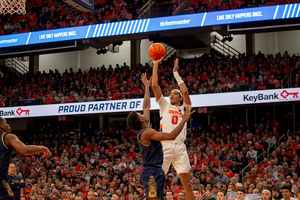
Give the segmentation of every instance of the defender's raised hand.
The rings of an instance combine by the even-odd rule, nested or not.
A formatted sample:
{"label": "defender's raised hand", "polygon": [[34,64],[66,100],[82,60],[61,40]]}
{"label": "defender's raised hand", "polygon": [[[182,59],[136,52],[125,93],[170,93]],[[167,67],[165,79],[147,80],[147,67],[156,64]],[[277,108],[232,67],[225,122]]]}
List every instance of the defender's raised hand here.
{"label": "defender's raised hand", "polygon": [[151,76],[149,80],[147,79],[147,75],[148,74],[144,73],[141,78],[142,81],[145,86],[146,87],[150,87],[151,83],[151,81],[152,77]]}
{"label": "defender's raised hand", "polygon": [[194,109],[191,113],[191,111],[192,107],[190,105],[186,105],[185,107],[184,105],[185,110],[183,116],[182,115],[183,120],[187,121],[190,117],[195,111]]}

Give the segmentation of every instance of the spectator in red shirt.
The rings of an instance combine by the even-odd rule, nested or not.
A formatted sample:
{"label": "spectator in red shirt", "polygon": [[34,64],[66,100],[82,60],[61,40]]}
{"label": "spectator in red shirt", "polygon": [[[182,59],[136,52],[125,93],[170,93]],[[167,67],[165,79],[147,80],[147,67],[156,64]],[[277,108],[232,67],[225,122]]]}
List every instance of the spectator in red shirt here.
{"label": "spectator in red shirt", "polygon": [[73,92],[70,92],[70,96],[68,98],[66,103],[72,103],[76,101],[76,99],[73,95]]}
{"label": "spectator in red shirt", "polygon": [[226,155],[226,159],[224,163],[224,167],[225,166],[228,168],[230,168],[232,164],[232,161],[230,159],[230,155]]}
{"label": "spectator in red shirt", "polygon": [[37,20],[36,20],[32,17],[30,17],[30,20],[28,24],[31,28],[32,27],[36,26]]}
{"label": "spectator in red shirt", "polygon": [[275,86],[275,88],[279,88],[279,81],[273,77],[275,76],[273,75],[271,75],[271,78],[272,82]]}
{"label": "spectator in red shirt", "polygon": [[49,96],[51,95],[47,94],[47,97],[44,102],[46,104],[53,104],[53,99]]}
{"label": "spectator in red shirt", "polygon": [[79,19],[76,19],[76,24],[75,22],[73,26],[75,27],[80,26],[82,26],[82,25],[79,21]]}
{"label": "spectator in red shirt", "polygon": [[295,140],[292,140],[291,142],[291,146],[288,148],[294,151],[298,149],[298,147]]}
{"label": "spectator in red shirt", "polygon": [[80,172],[81,170],[82,165],[84,168],[82,169],[86,170],[86,166],[81,163],[83,162],[79,161],[78,160],[78,164],[74,169],[74,170]]}
{"label": "spectator in red shirt", "polygon": [[255,168],[252,168],[251,171],[250,177],[254,182],[258,177],[258,176]]}
{"label": "spectator in red shirt", "polygon": [[274,118],[273,117],[273,122],[271,123],[271,127],[272,129],[275,128],[279,129],[280,127],[280,122],[278,121]]}
{"label": "spectator in red shirt", "polygon": [[91,153],[93,148],[94,147],[92,147],[90,142],[87,142],[87,144],[86,148],[87,148],[89,153]]}
{"label": "spectator in red shirt", "polygon": [[126,155],[128,155],[128,157],[132,157],[134,160],[136,156],[136,152],[133,151],[133,148],[130,148],[130,152]]}
{"label": "spectator in red shirt", "polygon": [[25,30],[24,28],[23,33],[28,32],[30,32],[30,30],[27,24],[25,26]]}
{"label": "spectator in red shirt", "polygon": [[264,161],[263,162],[260,166],[259,170],[262,172],[263,168],[266,168],[271,165],[268,163],[268,158],[264,158]]}
{"label": "spectator in red shirt", "polygon": [[51,0],[49,0],[48,4],[48,8],[55,8],[55,3]]}

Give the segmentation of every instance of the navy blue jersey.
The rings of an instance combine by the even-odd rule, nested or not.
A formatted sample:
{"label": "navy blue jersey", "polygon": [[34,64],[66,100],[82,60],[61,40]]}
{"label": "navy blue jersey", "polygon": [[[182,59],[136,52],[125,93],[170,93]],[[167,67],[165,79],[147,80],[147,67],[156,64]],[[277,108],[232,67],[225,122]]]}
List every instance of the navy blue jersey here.
{"label": "navy blue jersey", "polygon": [[0,132],[1,141],[0,144],[0,161],[1,159],[0,166],[0,200],[15,200],[14,195],[9,185],[7,177],[8,170],[12,155],[13,151],[13,147],[6,144],[4,139],[6,134],[8,133],[4,132]]}
{"label": "navy blue jersey", "polygon": [[141,142],[140,138],[141,134],[148,128],[145,128],[140,130],[137,138],[138,138],[139,149],[140,149],[142,155],[143,161],[143,165],[146,166],[161,166],[163,162],[163,156],[162,145],[160,141],[158,141],[152,140],[150,145],[146,145]]}
{"label": "navy blue jersey", "polygon": [[21,182],[22,178],[19,176],[13,176],[15,177],[8,175],[7,174],[8,182],[13,192],[15,199],[16,200],[20,200],[20,188],[24,188],[26,187],[26,183],[25,182]]}
{"label": "navy blue jersey", "polygon": [[6,176],[8,172],[9,164],[10,164],[13,151],[13,147],[11,146],[9,146],[5,143],[4,138],[7,133],[5,132],[0,132],[1,139],[0,146],[0,161],[1,159],[0,166],[0,177],[6,177]]}

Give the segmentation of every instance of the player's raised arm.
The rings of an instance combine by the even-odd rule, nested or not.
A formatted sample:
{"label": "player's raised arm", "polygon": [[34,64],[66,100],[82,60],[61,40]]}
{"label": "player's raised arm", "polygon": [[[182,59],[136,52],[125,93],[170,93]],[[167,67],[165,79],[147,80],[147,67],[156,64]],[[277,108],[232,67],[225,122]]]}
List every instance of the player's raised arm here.
{"label": "player's raised arm", "polygon": [[178,62],[178,58],[176,58],[174,62],[173,74],[175,79],[176,79],[177,82],[183,95],[183,100],[186,105],[191,105],[191,101],[188,93],[188,90],[184,82],[181,78],[178,72],[179,67]]}
{"label": "player's raised arm", "polygon": [[150,118],[150,92],[149,88],[151,83],[151,79],[152,79],[151,77],[149,81],[147,78],[147,77],[146,73],[144,73],[141,78],[142,81],[145,87],[145,93],[143,105],[143,113],[149,120]]}
{"label": "player's raised arm", "polygon": [[43,157],[48,157],[50,156],[50,152],[48,148],[44,146],[29,145],[25,145],[24,143],[20,141],[18,137],[12,134],[7,134],[5,137],[5,142],[6,140],[8,145],[9,144],[13,147],[19,152],[22,154],[27,155],[33,155],[39,153],[44,153]]}
{"label": "player's raised arm", "polygon": [[157,102],[160,98],[161,98],[162,94],[161,90],[158,84],[158,67],[159,63],[163,60],[163,56],[160,60],[153,60],[153,65],[152,82],[152,88]]}
{"label": "player's raised arm", "polygon": [[146,138],[146,139],[159,141],[170,140],[175,140],[175,138],[179,135],[186,123],[186,122],[189,118],[195,111],[192,111],[191,113],[191,106],[185,106],[186,110],[184,113],[182,117],[182,120],[174,130],[170,133],[162,132],[158,132],[153,129],[146,129],[148,130],[144,132],[142,136]]}

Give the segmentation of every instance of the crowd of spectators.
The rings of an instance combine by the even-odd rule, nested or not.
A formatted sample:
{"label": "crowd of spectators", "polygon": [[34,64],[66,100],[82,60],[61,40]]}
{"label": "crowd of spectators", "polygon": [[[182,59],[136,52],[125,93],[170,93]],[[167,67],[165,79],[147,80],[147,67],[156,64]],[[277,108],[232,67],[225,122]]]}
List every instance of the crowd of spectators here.
{"label": "crowd of spectators", "polygon": [[[80,200],[84,199],[91,200],[136,200],[145,199],[143,186],[140,179],[140,174],[143,167],[143,160],[140,153],[136,137],[125,137],[123,133],[115,129],[96,131],[92,134],[78,133],[72,136],[68,130],[57,130],[49,125],[37,133],[21,138],[26,144],[43,144],[49,147],[52,157],[43,159],[41,155],[25,156],[15,152],[13,162],[16,166],[16,174],[24,179],[26,186],[21,191],[22,200],[41,200],[50,198],[54,200],[62,199],[69,200],[73,199]],[[267,188],[271,191],[275,200],[281,199],[281,187],[288,184],[292,189],[292,196],[300,199],[299,189],[300,159],[300,130],[280,141],[279,137],[286,133],[284,122],[273,119],[262,119],[253,126],[247,126],[242,120],[231,126],[225,123],[219,126],[216,122],[212,125],[210,130],[188,129],[186,144],[192,169],[192,187],[197,200],[210,200],[216,197],[218,190],[222,189],[229,194],[240,188],[244,188],[247,194],[261,194],[263,188]],[[165,191],[167,200],[185,200],[184,193],[179,177],[172,165],[166,175]],[[280,143],[278,147],[272,145]],[[249,167],[244,169],[249,163]]]}
{"label": "crowd of spectators", "polygon": [[[105,23],[130,20],[139,18],[141,8],[148,2],[145,0],[95,0],[94,3],[95,6],[93,11],[87,13],[78,10],[62,1],[54,0],[26,0],[26,15],[6,15],[1,17],[0,22],[0,35],[4,35],[37,31],[48,30],[58,28],[76,27],[78,26]],[[227,1],[212,0],[214,1],[200,0],[189,1],[189,5],[185,10],[186,13],[194,13],[201,12],[225,10],[252,7],[293,3],[299,3],[299,0],[275,0],[275,2],[270,2],[266,3],[264,0],[258,1],[254,0],[250,1],[237,0]],[[178,7],[178,1],[172,1],[170,10],[173,11]],[[157,12],[160,12],[158,5],[158,8]]]}
{"label": "crowd of spectators", "polygon": [[[144,98],[144,87],[140,80],[141,74],[145,72],[150,76],[152,71],[151,66],[147,64],[129,67],[125,62],[122,66],[115,66],[92,68],[88,70],[75,72],[71,69],[61,74],[58,70],[34,74],[16,76],[6,73],[0,81],[0,107],[36,105],[96,101],[114,100],[140,98]],[[288,79],[282,80],[292,71],[294,79],[288,84],[292,87],[298,87],[299,67],[299,56],[290,56],[287,54],[265,55],[260,53],[252,56],[239,55],[239,57],[220,57],[205,55],[200,58],[188,59],[180,59],[180,68],[179,72],[186,84],[191,95],[196,94],[204,94],[213,93],[258,90],[281,88],[281,84],[285,84]],[[172,73],[173,64],[173,60],[169,59],[161,64],[159,70],[159,81],[163,94],[168,96],[171,90],[178,87]],[[153,98],[153,93],[151,89],[151,95]]]}
{"label": "crowd of spectators", "polygon": [[138,12],[142,5],[145,3],[144,0],[95,0],[95,6],[93,12],[82,12],[63,2],[59,2],[50,0],[28,0],[26,3],[26,9],[27,13],[24,15],[16,15],[18,14],[1,16],[0,23],[0,35],[4,35],[37,31],[48,30],[58,28],[63,28],[87,25],[122,21],[134,19],[138,16]]}

